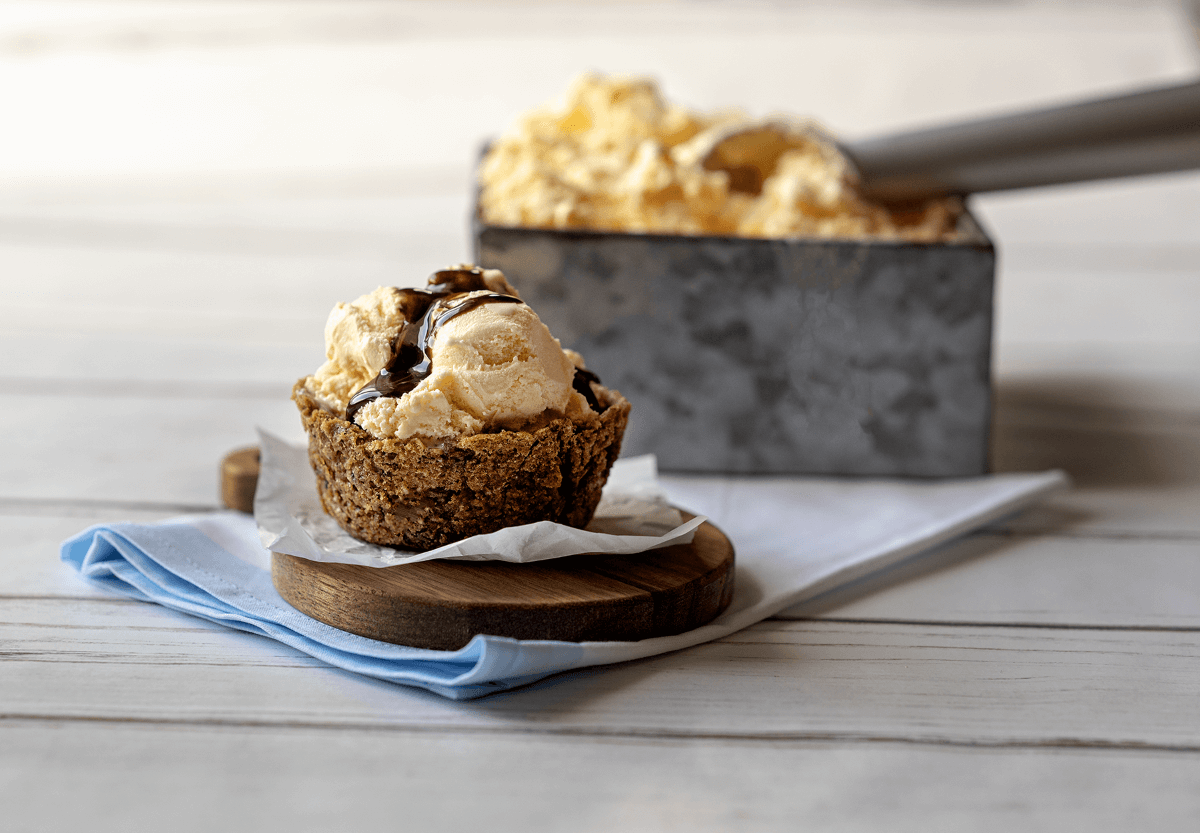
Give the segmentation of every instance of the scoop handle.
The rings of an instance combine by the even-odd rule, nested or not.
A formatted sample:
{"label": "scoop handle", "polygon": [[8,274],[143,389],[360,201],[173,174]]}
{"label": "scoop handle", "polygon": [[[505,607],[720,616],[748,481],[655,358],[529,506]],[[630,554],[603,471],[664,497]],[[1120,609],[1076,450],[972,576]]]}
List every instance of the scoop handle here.
{"label": "scoop handle", "polygon": [[1200,168],[1200,81],[1098,100],[983,119],[854,142],[844,148],[861,175],[864,192],[876,199],[895,202],[936,196],[1025,188]]}

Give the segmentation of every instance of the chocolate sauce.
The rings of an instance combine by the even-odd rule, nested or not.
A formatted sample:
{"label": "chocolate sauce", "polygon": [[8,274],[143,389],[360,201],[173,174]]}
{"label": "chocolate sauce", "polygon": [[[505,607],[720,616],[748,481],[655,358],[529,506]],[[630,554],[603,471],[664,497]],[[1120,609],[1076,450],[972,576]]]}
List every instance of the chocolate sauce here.
{"label": "chocolate sauce", "polygon": [[[368,403],[382,397],[399,397],[412,390],[432,372],[432,343],[439,329],[456,316],[488,303],[522,303],[517,297],[493,292],[466,298],[469,292],[488,291],[481,268],[442,270],[430,277],[427,287],[423,289],[398,288],[405,322],[392,344],[392,358],[376,377],[352,395],[347,406],[346,419],[352,422],[359,409]],[[572,386],[583,395],[597,413],[603,410],[590,388],[589,381],[599,381],[595,375],[586,370],[577,369]]]}
{"label": "chocolate sauce", "polygon": [[467,293],[488,290],[481,269],[445,270],[434,273],[425,289],[399,288],[395,290],[401,296],[400,306],[406,320],[392,344],[392,358],[376,377],[352,395],[347,406],[346,419],[352,422],[358,410],[367,403],[382,397],[399,397],[415,388],[432,371],[431,346],[438,329],[453,317],[487,303],[521,303],[518,298],[498,293],[465,297]]}
{"label": "chocolate sauce", "polygon": [[600,385],[600,379],[588,369],[576,368],[573,380],[573,388],[583,396],[592,410],[598,413],[604,412],[605,408],[600,404],[591,387],[590,383],[594,382]]}

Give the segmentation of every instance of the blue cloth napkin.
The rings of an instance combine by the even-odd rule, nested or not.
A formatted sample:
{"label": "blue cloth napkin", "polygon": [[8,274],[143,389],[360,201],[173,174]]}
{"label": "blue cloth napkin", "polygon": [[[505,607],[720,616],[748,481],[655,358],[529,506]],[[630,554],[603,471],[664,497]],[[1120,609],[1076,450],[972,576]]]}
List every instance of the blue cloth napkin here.
{"label": "blue cloth napkin", "polygon": [[480,635],[457,652],[416,649],[368,639],[330,627],[290,607],[274,589],[253,517],[225,511],[155,524],[114,523],[93,526],[63,543],[60,557],[87,578],[122,595],[153,602],[236,629],[267,636],[339,668],[396,683],[421,687],[453,699],[469,699],[526,684],[557,672],[651,656],[712,640],[749,626],[793,604],[886,567],[1029,504],[1066,483],[1059,472],[925,483],[774,478],[681,478],[668,481],[668,490],[677,505],[708,515],[734,542],[737,560],[735,597],[728,610],[709,624],[684,634],[640,641],[580,643],[520,640]]}

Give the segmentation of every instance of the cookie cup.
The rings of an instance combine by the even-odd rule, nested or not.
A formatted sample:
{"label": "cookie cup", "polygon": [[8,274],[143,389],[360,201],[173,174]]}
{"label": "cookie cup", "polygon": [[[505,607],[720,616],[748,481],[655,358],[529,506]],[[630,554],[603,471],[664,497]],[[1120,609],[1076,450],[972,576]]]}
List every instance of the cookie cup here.
{"label": "cookie cup", "polygon": [[292,392],[309,439],[309,455],[323,508],[348,532],[363,541],[420,552],[505,527],[547,520],[583,529],[592,518],[612,464],[618,456],[631,405],[617,391],[608,391],[600,403],[607,407],[593,420],[578,422],[559,417],[534,430],[500,430],[463,437],[454,442],[429,446],[417,439],[377,439],[357,425],[323,409],[301,379]]}

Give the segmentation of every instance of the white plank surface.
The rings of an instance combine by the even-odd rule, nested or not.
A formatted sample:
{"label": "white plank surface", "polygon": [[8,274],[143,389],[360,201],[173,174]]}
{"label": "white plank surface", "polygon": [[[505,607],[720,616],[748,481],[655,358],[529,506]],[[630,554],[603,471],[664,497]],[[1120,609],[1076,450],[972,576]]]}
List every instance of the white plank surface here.
{"label": "white plank surface", "polygon": [[[579,735],[810,739],[884,739],[931,743],[1124,747],[1200,752],[1200,728],[1194,720],[1200,633],[1150,630],[1060,629],[841,622],[766,622],[716,642],[656,659],[564,674],[522,690],[466,705],[335,671],[264,638],[230,632],[183,615],[133,602],[24,600],[2,600],[7,666],[0,693],[11,717],[197,724],[371,725]],[[86,683],[87,698],[80,698],[72,680]],[[204,684],[180,697],[190,680]]]}
{"label": "white plank surface", "polygon": [[[1077,485],[1035,509],[719,642],[662,658],[561,676],[525,690],[462,704],[332,670],[276,644],[92,588],[57,561],[58,542],[94,521],[152,521],[216,505],[217,460],[261,425],[286,436],[298,431],[287,390],[320,361],[320,332],[329,306],[380,285],[420,282],[431,269],[469,257],[470,167],[481,141],[588,69],[652,73],[687,104],[815,114],[848,136],[1189,78],[1200,72],[1198,44],[1176,3],[845,3],[368,3],[3,3],[0,13],[0,437],[0,829],[364,829],[397,823],[436,829],[829,830],[1193,829],[1200,803],[1200,361],[1200,174],[979,197],[973,204],[1000,248],[993,462],[1000,471],[1066,469]],[[734,528],[736,499],[699,507]],[[698,494],[686,478],[666,478],[681,502]]]}
{"label": "white plank surface", "polygon": [[[168,821],[174,830],[220,829],[314,831],[342,829],[351,817],[358,828],[463,829],[621,831],[774,831],[809,826],[823,830],[953,831],[979,828],[982,820],[995,829],[1184,830],[1200,810],[1200,765],[1195,757],[1149,751],[1113,755],[1078,749],[1027,750],[894,744],[656,738],[516,737],[400,730],[253,727],[184,727],[95,723],[69,724],[19,721],[0,727],[0,742],[7,751],[0,778],[11,785],[17,821],[12,833],[85,828],[95,831],[156,829]],[[157,801],[146,800],[144,784],[160,785]],[[119,781],[95,777],[98,771],[123,773]],[[49,786],[39,774],[57,773]]]}

